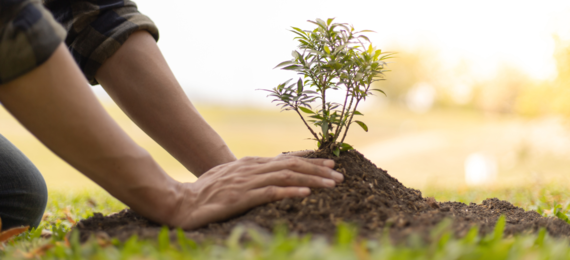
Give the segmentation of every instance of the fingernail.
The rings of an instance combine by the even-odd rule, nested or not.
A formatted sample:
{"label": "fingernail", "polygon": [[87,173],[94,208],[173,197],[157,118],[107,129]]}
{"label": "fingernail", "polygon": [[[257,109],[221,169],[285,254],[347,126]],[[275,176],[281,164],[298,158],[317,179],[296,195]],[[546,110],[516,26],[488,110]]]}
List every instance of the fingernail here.
{"label": "fingernail", "polygon": [[331,177],[335,180],[339,182],[342,182],[344,178],[343,174],[340,173],[333,170],[331,170]]}
{"label": "fingernail", "polygon": [[327,167],[332,167],[330,168],[334,167],[335,164],[333,160],[325,160],[323,163],[323,165]]}
{"label": "fingernail", "polygon": [[298,191],[300,196],[306,196],[310,194],[310,189],[306,187],[300,187]]}
{"label": "fingernail", "polygon": [[332,179],[323,178],[322,180],[325,186],[330,187],[334,187],[335,185],[335,181],[331,180]]}

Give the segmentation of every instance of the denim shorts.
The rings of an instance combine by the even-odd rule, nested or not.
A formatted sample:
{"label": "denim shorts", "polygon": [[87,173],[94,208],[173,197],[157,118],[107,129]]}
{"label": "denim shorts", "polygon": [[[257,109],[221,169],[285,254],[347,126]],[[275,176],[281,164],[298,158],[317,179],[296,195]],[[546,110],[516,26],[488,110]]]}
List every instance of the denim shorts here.
{"label": "denim shorts", "polygon": [[44,4],[39,0],[0,0],[0,84],[6,83],[32,70],[46,61],[60,44],[64,40],[72,55],[90,84],[94,85],[99,84],[94,77],[98,69],[128,38],[131,34],[139,30],[147,30],[157,41],[159,34],[155,24],[146,16],[138,12],[136,4],[128,0],[46,0]]}

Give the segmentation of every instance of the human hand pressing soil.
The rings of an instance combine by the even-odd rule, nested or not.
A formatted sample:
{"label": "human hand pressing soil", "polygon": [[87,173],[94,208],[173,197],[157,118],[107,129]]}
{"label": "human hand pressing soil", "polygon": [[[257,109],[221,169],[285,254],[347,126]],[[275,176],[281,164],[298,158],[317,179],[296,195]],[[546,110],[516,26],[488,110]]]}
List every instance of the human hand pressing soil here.
{"label": "human hand pressing soil", "polygon": [[334,161],[325,159],[308,159],[287,155],[282,155],[272,158],[246,157],[237,161],[224,164],[213,168],[198,178],[197,182],[181,184],[180,188],[181,196],[173,215],[169,222],[171,226],[181,227],[185,229],[194,229],[210,223],[223,220],[243,212],[255,206],[290,197],[304,197],[310,194],[310,187],[324,187],[333,188],[336,182],[343,182],[343,175],[333,170]]}

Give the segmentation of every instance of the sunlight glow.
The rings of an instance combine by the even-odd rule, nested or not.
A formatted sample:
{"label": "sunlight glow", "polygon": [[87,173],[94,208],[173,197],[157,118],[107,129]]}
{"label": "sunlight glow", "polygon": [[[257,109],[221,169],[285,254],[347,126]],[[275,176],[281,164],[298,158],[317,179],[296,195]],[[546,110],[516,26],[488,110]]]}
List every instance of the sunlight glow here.
{"label": "sunlight glow", "polygon": [[296,46],[288,27],[312,28],[307,19],[336,17],[336,21],[351,23],[358,29],[371,29],[378,33],[371,35],[372,42],[384,50],[399,52],[427,47],[431,48],[437,52],[435,63],[451,70],[462,63],[467,63],[469,80],[493,78],[504,64],[517,68],[534,79],[544,80],[556,78],[556,69],[553,57],[554,46],[553,35],[559,35],[564,39],[570,39],[570,1],[351,1],[305,1],[293,0],[285,2],[265,1],[180,1],[170,0],[166,9],[164,1],[136,0],[140,10],[157,22],[161,34],[159,44],[175,74],[183,86],[194,99],[225,104],[267,104],[264,94],[254,89],[272,87],[296,75],[272,69],[277,63],[290,58],[289,54]]}

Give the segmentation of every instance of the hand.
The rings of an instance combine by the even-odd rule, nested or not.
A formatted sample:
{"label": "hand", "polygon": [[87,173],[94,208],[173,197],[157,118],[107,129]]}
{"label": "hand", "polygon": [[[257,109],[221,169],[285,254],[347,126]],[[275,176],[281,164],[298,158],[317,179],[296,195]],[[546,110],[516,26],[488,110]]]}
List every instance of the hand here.
{"label": "hand", "polygon": [[313,150],[301,150],[299,151],[289,152],[285,152],[278,155],[277,156],[277,157],[290,156],[302,157],[307,155],[315,151]]}
{"label": "hand", "polygon": [[282,155],[272,158],[248,157],[229,163],[218,166],[208,171],[194,183],[185,183],[180,185],[182,196],[173,216],[169,222],[171,226],[181,227],[185,229],[194,229],[209,223],[223,220],[245,211],[253,207],[285,198],[294,197],[304,197],[310,194],[310,187],[326,187],[331,188],[335,186],[335,182],[343,182],[343,175],[333,170],[334,161],[325,159],[309,159],[286,155]]}

